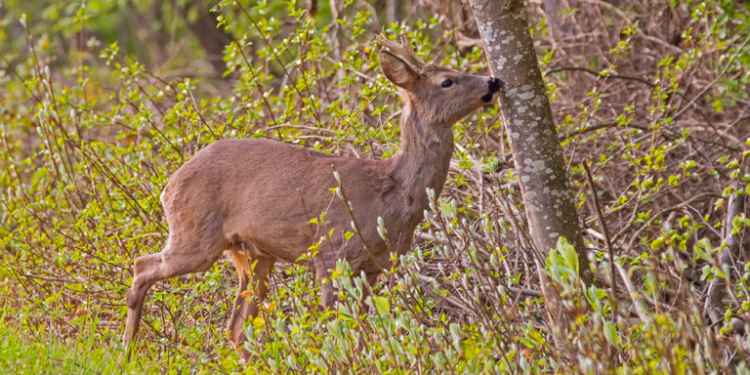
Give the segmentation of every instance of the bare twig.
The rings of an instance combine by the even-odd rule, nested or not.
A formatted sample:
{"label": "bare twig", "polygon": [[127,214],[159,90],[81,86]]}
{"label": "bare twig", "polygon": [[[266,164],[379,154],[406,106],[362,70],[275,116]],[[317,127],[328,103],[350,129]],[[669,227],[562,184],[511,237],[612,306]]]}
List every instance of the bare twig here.
{"label": "bare twig", "polygon": [[636,313],[639,317],[641,321],[645,323],[649,321],[648,316],[644,310],[642,306],[638,297],[638,292],[635,288],[632,283],[629,279],[626,271],[616,262],[612,259],[610,259],[610,262],[615,265],[621,276],[625,285],[629,295],[633,303]]}

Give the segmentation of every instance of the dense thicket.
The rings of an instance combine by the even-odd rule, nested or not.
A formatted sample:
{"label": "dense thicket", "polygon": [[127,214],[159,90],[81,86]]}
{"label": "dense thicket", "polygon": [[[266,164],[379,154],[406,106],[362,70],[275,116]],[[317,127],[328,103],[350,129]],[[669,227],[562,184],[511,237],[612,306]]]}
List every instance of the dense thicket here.
{"label": "dense thicket", "polygon": [[[260,316],[248,325],[250,365],[241,364],[222,332],[237,284],[233,269],[222,261],[208,272],[157,284],[147,303],[137,360],[126,371],[288,373],[504,373],[539,372],[696,373],[744,371],[749,353],[749,272],[744,206],[749,175],[745,156],[750,150],[750,5],[745,1],[571,0],[527,2],[537,54],[551,102],[596,282],[583,286],[575,252],[564,242],[546,258],[546,279],[561,297],[562,315],[571,323],[564,340],[552,341],[555,324],[545,310],[508,140],[496,108],[476,114],[454,127],[456,146],[449,182],[416,235],[412,251],[375,287],[370,315],[358,315],[356,301],[364,287],[360,280],[348,281],[348,266],[340,263],[333,274],[341,302],[335,311],[320,311],[313,274],[296,265],[279,265],[271,282],[272,292]],[[463,71],[487,72],[480,36],[467,0],[340,2],[156,0],[8,1],[0,3],[0,287],[3,322],[25,339],[118,352],[125,314],[124,298],[136,256],[161,249],[167,234],[158,197],[170,174],[205,145],[222,138],[267,137],[338,155],[365,158],[389,158],[399,148],[398,95],[378,70],[375,34],[408,35],[424,59]],[[611,267],[608,243],[616,260]],[[89,363],[75,364],[84,373]]]}

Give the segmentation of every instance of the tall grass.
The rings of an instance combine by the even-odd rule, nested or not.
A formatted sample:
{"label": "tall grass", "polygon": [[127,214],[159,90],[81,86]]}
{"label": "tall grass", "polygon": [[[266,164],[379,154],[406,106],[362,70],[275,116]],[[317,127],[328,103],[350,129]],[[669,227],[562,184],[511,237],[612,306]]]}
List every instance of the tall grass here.
{"label": "tall grass", "polygon": [[55,337],[42,327],[37,330],[24,331],[3,320],[0,324],[0,369],[6,374],[30,375],[87,374],[115,374],[120,373],[139,374],[158,373],[159,369],[154,367],[148,368],[148,361],[142,361],[136,370],[125,367],[117,361],[122,351],[115,347],[102,346],[93,335],[88,337],[82,336],[66,338]]}

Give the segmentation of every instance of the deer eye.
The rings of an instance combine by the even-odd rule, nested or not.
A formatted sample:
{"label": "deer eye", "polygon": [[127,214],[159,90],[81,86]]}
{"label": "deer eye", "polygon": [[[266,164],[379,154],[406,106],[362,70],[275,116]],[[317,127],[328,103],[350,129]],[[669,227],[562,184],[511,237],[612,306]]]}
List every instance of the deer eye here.
{"label": "deer eye", "polygon": [[447,79],[441,83],[441,87],[446,88],[451,87],[454,83],[451,79]]}

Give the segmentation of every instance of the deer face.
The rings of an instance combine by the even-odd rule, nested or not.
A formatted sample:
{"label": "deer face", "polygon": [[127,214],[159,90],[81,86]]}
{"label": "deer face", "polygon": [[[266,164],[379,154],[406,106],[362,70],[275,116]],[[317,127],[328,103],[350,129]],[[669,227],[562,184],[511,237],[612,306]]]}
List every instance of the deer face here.
{"label": "deer face", "polygon": [[387,78],[393,83],[399,87],[401,95],[413,109],[417,111],[421,118],[427,123],[450,126],[464,117],[482,106],[496,101],[503,83],[497,78],[464,74],[451,69],[432,65],[426,65],[418,70],[398,56],[383,50],[380,54],[380,65]]}

